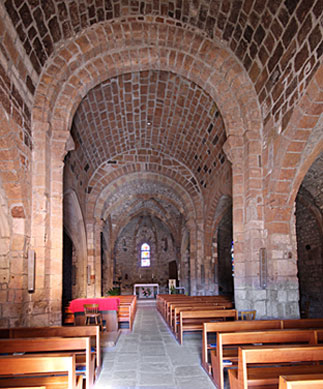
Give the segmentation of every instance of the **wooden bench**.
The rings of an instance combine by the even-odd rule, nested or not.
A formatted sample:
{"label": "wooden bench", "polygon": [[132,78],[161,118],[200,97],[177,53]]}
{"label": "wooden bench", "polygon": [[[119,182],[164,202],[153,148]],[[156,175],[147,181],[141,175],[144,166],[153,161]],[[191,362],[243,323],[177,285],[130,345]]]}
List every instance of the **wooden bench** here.
{"label": "wooden bench", "polygon": [[96,374],[98,374],[101,367],[101,348],[100,344],[101,340],[100,335],[100,326],[57,326],[53,327],[21,327],[4,329],[0,329],[0,338],[21,338],[44,337],[91,337],[91,346],[95,347],[96,357],[96,365],[97,369]]}
{"label": "wooden bench", "polygon": [[323,361],[323,345],[312,345],[292,346],[283,345],[281,346],[239,347],[238,358],[238,369],[232,369],[228,370],[230,386],[231,389],[248,389],[248,387],[256,386],[258,389],[262,388],[266,389],[273,388],[278,388],[279,376],[297,375],[306,374],[323,374],[323,365],[319,363]]}
{"label": "wooden bench", "polygon": [[[65,388],[72,389],[82,389],[82,377],[76,377],[75,372],[75,355],[69,355],[61,356],[53,355],[19,355],[14,356],[0,356],[0,388],[16,388],[41,387],[46,387],[46,389],[61,389]],[[63,374],[67,372],[67,375]]]}
{"label": "wooden bench", "polygon": [[137,298],[135,295],[119,295],[121,296],[117,296],[120,300],[120,304],[118,312],[118,320],[119,326],[120,328],[120,323],[128,323],[130,332],[132,330],[136,312],[136,308]]}
{"label": "wooden bench", "polygon": [[189,331],[203,331],[203,322],[227,320],[230,319],[237,320],[238,316],[238,312],[234,309],[230,310],[218,310],[214,309],[212,310],[188,311],[184,311],[180,312],[180,317],[177,338],[180,344],[184,343],[183,342],[183,333]]}
{"label": "wooden bench", "polygon": [[175,325],[178,321],[179,317],[179,310],[190,310],[207,309],[207,307],[217,307],[217,309],[232,309],[233,305],[232,302],[228,302],[222,301],[224,302],[210,301],[197,301],[195,302],[179,302],[170,304],[169,309],[169,316],[168,320],[169,320],[168,324],[172,331],[176,333]]}
{"label": "wooden bench", "polygon": [[305,374],[303,375],[280,376],[279,378],[279,389],[322,389],[323,387],[323,374]]}
{"label": "wooden bench", "polygon": [[196,296],[176,295],[157,295],[157,308],[167,322],[168,313],[167,315],[167,313],[168,307],[170,303],[181,302],[207,301],[211,301],[210,300],[218,302],[231,302],[232,304],[232,298],[228,296],[221,295],[209,296]]}
{"label": "wooden bench", "polygon": [[175,301],[171,300],[167,301],[166,304],[165,314],[164,318],[169,325],[170,322],[171,306],[179,305],[185,303],[189,305],[192,304],[192,305],[207,303],[216,303],[220,305],[224,305],[224,304],[228,303],[232,304],[232,301],[228,301],[220,296],[186,296],[186,300],[180,300],[180,301],[176,299]]}
{"label": "wooden bench", "polygon": [[85,376],[86,388],[89,389],[93,387],[94,381],[94,366],[95,358],[91,354],[91,342],[89,337],[82,337],[68,338],[54,337],[48,338],[36,337],[34,338],[18,338],[0,339],[0,347],[1,353],[5,353],[9,354],[18,353],[32,353],[36,354],[54,352],[63,356],[67,354],[74,354],[76,355],[80,353],[85,354]]}
{"label": "wooden bench", "polygon": [[213,348],[208,340],[209,335],[219,332],[230,332],[239,331],[281,329],[319,328],[323,328],[323,319],[317,318],[319,319],[286,319],[282,320],[278,319],[274,320],[262,320],[240,321],[216,323],[205,323],[203,327],[202,344],[202,365],[207,372],[210,373],[210,366],[207,352]]}
{"label": "wooden bench", "polygon": [[171,326],[170,328],[175,335],[178,333],[178,329],[180,317],[180,312],[187,311],[191,311],[212,310],[223,310],[228,308],[222,305],[218,305],[217,303],[212,304],[210,303],[197,303],[197,305],[192,304],[188,305],[176,305],[170,318],[171,322]]}
{"label": "wooden bench", "polygon": [[236,365],[238,358],[238,347],[243,345],[264,344],[317,344],[317,330],[295,329],[297,330],[271,330],[255,331],[239,332],[217,333],[216,349],[211,351],[212,371],[212,379],[218,388],[223,389],[224,387],[224,370],[229,364]]}

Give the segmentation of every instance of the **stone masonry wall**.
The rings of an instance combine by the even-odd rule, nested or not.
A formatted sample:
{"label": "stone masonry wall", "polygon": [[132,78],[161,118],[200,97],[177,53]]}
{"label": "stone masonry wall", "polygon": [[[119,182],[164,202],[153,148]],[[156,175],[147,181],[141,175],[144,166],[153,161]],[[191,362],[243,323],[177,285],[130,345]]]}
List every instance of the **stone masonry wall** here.
{"label": "stone masonry wall", "polygon": [[[122,294],[133,294],[133,284],[138,283],[158,283],[160,287],[160,293],[165,293],[168,285],[169,271],[168,265],[170,261],[176,260],[175,249],[171,235],[166,226],[160,222],[160,220],[154,217],[136,217],[123,229],[118,238],[115,247],[115,281],[120,279]],[[140,247],[142,243],[149,243],[151,250],[151,266],[143,269],[140,265]]]}

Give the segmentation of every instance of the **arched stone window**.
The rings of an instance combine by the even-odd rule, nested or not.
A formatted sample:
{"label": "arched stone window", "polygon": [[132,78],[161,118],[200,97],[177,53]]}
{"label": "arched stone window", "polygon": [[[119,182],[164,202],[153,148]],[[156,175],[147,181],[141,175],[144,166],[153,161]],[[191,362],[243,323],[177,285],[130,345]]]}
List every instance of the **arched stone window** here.
{"label": "arched stone window", "polygon": [[141,246],[140,256],[141,260],[141,266],[144,267],[149,267],[150,265],[150,245],[146,243],[143,243]]}

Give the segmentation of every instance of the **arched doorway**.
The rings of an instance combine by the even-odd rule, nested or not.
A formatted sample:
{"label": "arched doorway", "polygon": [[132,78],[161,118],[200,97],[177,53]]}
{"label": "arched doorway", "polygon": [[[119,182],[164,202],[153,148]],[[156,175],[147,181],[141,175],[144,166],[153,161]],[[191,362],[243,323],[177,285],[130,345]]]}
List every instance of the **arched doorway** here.
{"label": "arched doorway", "polygon": [[322,184],[323,180],[323,152],[312,165],[304,178],[296,199],[296,231],[297,237],[298,271],[300,298],[300,311],[302,317],[322,317],[323,313],[322,298],[323,300],[323,220],[322,216],[323,202]]}
{"label": "arched doorway", "polygon": [[233,239],[232,224],[232,208],[230,207],[226,212],[218,226],[217,235],[218,264],[218,271],[219,293],[222,294],[233,295],[234,288],[232,270],[232,243]]}

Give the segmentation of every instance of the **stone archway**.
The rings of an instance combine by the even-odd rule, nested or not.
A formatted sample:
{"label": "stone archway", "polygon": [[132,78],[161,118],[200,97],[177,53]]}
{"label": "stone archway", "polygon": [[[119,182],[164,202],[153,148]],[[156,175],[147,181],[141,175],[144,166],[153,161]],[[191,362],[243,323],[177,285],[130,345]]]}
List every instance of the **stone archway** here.
{"label": "stone archway", "polygon": [[[265,149],[265,170],[268,174],[267,187],[267,194],[265,198],[265,232],[268,237],[267,254],[268,264],[268,278],[270,282],[267,289],[272,289],[271,296],[267,298],[267,305],[266,309],[269,317],[299,317],[299,282],[297,276],[297,251],[294,208],[296,196],[303,178],[311,165],[323,148],[323,138],[321,112],[323,106],[321,102],[322,85],[320,81],[323,73],[322,65],[317,71],[301,98],[299,106],[295,109],[290,119],[288,126],[281,135],[276,137]],[[278,300],[278,304],[274,307],[273,302]]]}
{"label": "stone archway", "polygon": [[[190,264],[191,268],[190,272],[192,288],[196,288],[195,273],[196,275],[197,241],[198,230],[197,222],[199,219],[199,210],[198,205],[202,202],[199,202],[179,184],[171,178],[163,175],[151,172],[135,172],[127,175],[127,180],[125,181],[122,175],[117,179],[113,180],[103,189],[96,192],[100,195],[91,199],[94,204],[94,208],[89,216],[93,215],[93,219],[89,218],[88,220],[94,220],[93,236],[90,234],[90,238],[93,242],[93,246],[89,247],[89,261],[94,264],[98,262],[98,257],[100,249],[99,238],[100,227],[104,228],[104,222],[119,204],[122,204],[124,197],[137,197],[142,200],[148,200],[146,192],[141,193],[141,182],[149,183],[163,187],[163,191],[155,192],[154,198],[158,201],[163,201],[176,208],[178,213],[185,220],[187,220],[186,224],[190,234],[190,248],[192,260]],[[116,224],[110,231],[110,244],[114,245],[122,228],[133,218],[137,216],[136,213],[129,213],[129,208],[125,213],[120,215]],[[174,227],[166,216],[165,223],[175,236],[178,247],[180,246],[180,232],[176,232]],[[96,279],[95,289],[100,291],[100,279]],[[134,192],[130,185],[136,186],[137,190]],[[163,215],[160,215],[160,220],[163,220]],[[142,207],[138,213],[142,213]],[[155,214],[152,210],[151,214]]]}
{"label": "stone archway", "polygon": [[[187,31],[183,28],[156,23],[150,23],[143,18],[142,25],[146,32],[140,31],[141,39],[134,45],[131,39],[131,32],[124,31],[120,36],[120,23],[103,23],[85,31],[74,41],[69,43],[50,59],[37,88],[33,113],[33,133],[36,149],[47,150],[46,156],[34,153],[33,157],[34,171],[34,185],[38,180],[38,206],[47,210],[48,217],[42,232],[37,229],[35,223],[36,214],[33,214],[32,232],[33,244],[38,254],[48,265],[51,274],[46,280],[49,301],[48,320],[50,324],[56,323],[59,317],[57,313],[60,299],[56,286],[61,276],[59,271],[55,270],[54,263],[61,260],[60,248],[62,244],[61,238],[62,180],[63,158],[67,150],[66,145],[74,113],[79,103],[88,90],[109,77],[125,72],[155,68],[167,70],[184,75],[205,89],[215,100],[222,114],[229,137],[226,148],[233,155],[234,179],[248,182],[251,178],[240,170],[241,159],[249,154],[248,144],[260,144],[261,120],[256,95],[248,78],[242,68],[227,51],[206,38],[200,36],[198,31]],[[238,227],[237,241],[242,239],[244,221],[241,212],[244,201],[244,194],[234,189],[234,212]],[[162,40],[166,28],[168,35],[177,37],[176,42]],[[201,231],[197,251],[203,246],[203,231]],[[248,171],[257,163],[250,159],[247,167]],[[193,38],[200,42],[199,48],[191,45]],[[44,159],[51,162],[44,165]],[[100,36],[101,40],[91,38]],[[181,46],[177,47],[180,40]]]}

